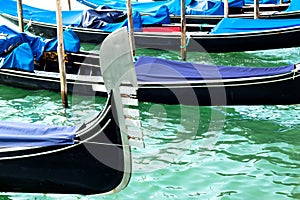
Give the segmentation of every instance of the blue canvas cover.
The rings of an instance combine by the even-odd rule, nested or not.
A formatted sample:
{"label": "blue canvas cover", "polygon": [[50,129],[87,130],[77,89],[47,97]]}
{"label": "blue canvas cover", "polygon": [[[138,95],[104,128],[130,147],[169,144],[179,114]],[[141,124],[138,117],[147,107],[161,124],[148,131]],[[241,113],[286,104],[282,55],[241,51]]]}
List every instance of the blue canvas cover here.
{"label": "blue canvas cover", "polygon": [[67,126],[59,126],[49,125],[35,124],[15,122],[10,122],[0,121],[0,147],[33,147],[50,146],[63,145],[74,144],[74,140],[76,131],[76,126],[65,127]]}
{"label": "blue canvas cover", "polygon": [[[223,3],[219,0],[186,0],[186,14],[197,15],[223,15],[225,11],[221,10]],[[161,6],[167,6],[170,14],[175,15],[181,15],[181,0],[166,0],[164,1],[143,2],[139,2],[133,1],[132,4],[132,9],[141,13],[154,13],[159,10]],[[76,0],[85,5],[95,8],[105,5],[115,9],[122,10],[126,10],[126,0],[113,1],[109,0]],[[229,7],[242,7],[244,4],[244,0],[229,0]]]}
{"label": "blue canvas cover", "polygon": [[[50,11],[33,7],[24,4],[22,5],[23,13],[23,18],[26,19],[30,20],[35,21],[52,24],[56,24],[56,11]],[[63,21],[63,25],[78,26],[79,24],[81,19],[82,11],[62,11]],[[1,5],[0,9],[0,13],[5,13],[14,16],[18,17],[17,10],[17,2],[12,0],[0,0],[0,5]]]}
{"label": "blue canvas cover", "polygon": [[[106,32],[112,32],[124,26],[128,26],[128,21],[127,12],[119,10],[111,11],[112,8],[107,6],[103,6],[95,10],[87,10],[83,12],[82,18],[81,22],[79,26],[81,27],[88,28],[99,29]],[[139,12],[133,10],[132,18],[134,25],[135,31],[141,31],[142,26],[145,25],[168,24],[170,24],[170,18],[167,6],[162,6],[153,14],[147,15],[142,17]]]}
{"label": "blue canvas cover", "polygon": [[287,8],[286,12],[295,11],[300,11],[300,1],[298,0],[292,0],[290,3],[289,7]]}
{"label": "blue canvas cover", "polygon": [[[23,4],[23,18],[29,20],[45,23],[52,24],[56,24],[56,11],[45,10],[33,7]],[[64,26],[79,27],[82,25],[86,25],[88,17],[86,17],[86,12],[83,10],[77,10],[75,11],[62,11],[63,23]],[[144,20],[145,25],[152,24],[158,24],[167,23],[166,18],[169,18],[169,14],[167,10],[163,9],[158,15],[155,11],[152,15],[143,16],[140,20],[139,13],[135,13],[133,17],[137,17],[139,21],[133,23],[137,25],[135,28],[139,29]],[[0,0],[1,5],[0,9],[0,13],[5,13],[13,16],[17,16],[17,6],[16,1],[10,0]],[[128,24],[127,19],[119,23],[112,23],[106,26],[100,26],[99,30],[107,31],[111,32],[119,28]],[[91,24],[95,24],[95,21],[93,22],[88,22]],[[93,16],[92,20],[96,20]],[[115,28],[113,28],[114,26],[115,24]]]}
{"label": "blue canvas cover", "polygon": [[[243,0],[228,0],[229,7],[236,7],[240,8],[244,6],[245,5],[245,1]],[[225,0],[221,0],[223,1]]]}
{"label": "blue canvas cover", "polygon": [[289,28],[293,27],[300,26],[300,19],[271,19],[273,20],[267,19],[252,19],[232,18],[223,18],[212,30],[209,34],[219,34],[230,33],[251,32],[269,30],[278,29]]}
{"label": "blue canvas cover", "polygon": [[210,1],[194,1],[189,5],[186,8],[186,14],[189,15],[224,15],[224,3],[220,1],[214,1],[208,0]]}
{"label": "blue canvas cover", "polygon": [[104,9],[96,10],[92,9],[86,10],[83,12],[82,19],[80,25],[80,27],[88,28],[99,29],[105,26],[106,24],[111,23],[117,23],[122,22],[127,19],[127,14],[123,11],[111,11],[105,10],[110,8],[106,7]]}
{"label": "blue canvas cover", "polygon": [[270,67],[266,68],[244,67],[220,66],[200,64],[185,62],[167,60],[154,57],[142,56],[138,58],[135,64],[135,67],[137,75],[137,79],[142,82],[159,82],[176,81],[180,82],[188,80],[190,81],[205,80],[233,79],[238,78],[243,78],[256,77],[276,75],[280,74],[289,73],[293,71],[295,65],[291,65],[285,66],[272,68]]}
{"label": "blue canvas cover", "polygon": [[24,43],[14,49],[11,53],[6,56],[0,56],[0,60],[1,60],[0,64],[0,68],[5,69],[15,69],[27,71],[32,72],[34,71],[34,57],[30,47],[28,43]]}
{"label": "blue canvas cover", "polygon": [[[39,60],[42,55],[44,51],[57,51],[58,42],[56,38],[52,39],[45,39],[37,36],[31,35],[24,33],[20,33],[4,25],[0,25],[0,54],[1,54],[0,58],[1,62],[0,67],[8,69],[18,69],[33,72],[34,68],[34,64],[33,66],[34,59]],[[63,32],[64,38],[64,47],[67,52],[78,52],[80,48],[80,44],[79,39],[76,35],[71,29],[68,29]]]}

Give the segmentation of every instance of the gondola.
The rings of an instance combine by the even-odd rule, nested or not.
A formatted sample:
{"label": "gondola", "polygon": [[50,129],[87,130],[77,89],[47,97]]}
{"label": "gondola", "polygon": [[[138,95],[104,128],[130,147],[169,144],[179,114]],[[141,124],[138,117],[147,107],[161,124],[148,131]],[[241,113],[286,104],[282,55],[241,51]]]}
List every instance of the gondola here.
{"label": "gondola", "polygon": [[[300,95],[297,90],[300,84],[299,64],[277,67],[266,68],[221,66],[207,65],[167,60],[163,59],[144,56],[140,56],[135,62],[135,72],[138,80],[137,85],[139,89],[136,95],[139,101],[170,104],[199,105],[203,106],[218,105],[279,105],[298,104],[300,101]],[[106,95],[106,90],[102,76],[103,70],[99,63],[94,63],[99,56],[93,53],[87,55],[79,53],[71,53],[67,59],[67,79],[68,91],[74,94],[95,95]],[[53,71],[44,71],[43,65],[31,72],[12,69],[0,69],[0,83],[33,89],[45,89],[59,91],[59,77],[57,63],[54,58],[54,61],[46,61],[47,68]],[[114,72],[119,72],[122,68],[123,63],[115,59],[119,66]],[[128,40],[128,35],[124,35],[123,41]],[[125,53],[131,50],[126,48]]]}
{"label": "gondola", "polygon": [[[186,1],[186,14],[185,16],[187,24],[209,24],[214,25],[223,19],[224,15],[224,4],[220,1],[213,1],[207,0],[199,1],[195,1]],[[295,1],[290,4],[288,0],[280,4],[275,4],[278,2],[272,1],[260,1],[259,9],[260,11],[260,18],[267,19],[299,18],[300,16],[299,6],[299,2]],[[174,0],[172,1],[141,2],[133,2],[133,9],[145,14],[151,12],[155,11],[158,7],[163,5],[167,5],[170,11],[170,18],[172,23],[180,23],[181,18],[180,13],[180,0]],[[229,17],[236,18],[254,18],[254,8],[253,1],[249,1],[229,0]],[[112,8],[122,10],[126,10],[126,6],[125,1],[116,3],[112,1],[103,0],[99,1],[95,0],[76,0],[80,3],[93,9],[97,9],[100,5],[108,5]]]}
{"label": "gondola", "polygon": [[[120,95],[125,95],[118,85],[111,87],[111,83],[122,80],[122,78],[115,76],[110,76],[111,70],[115,66],[104,65],[106,71],[103,77],[110,84],[106,84],[109,97],[105,106],[99,115],[89,122],[84,122],[75,126],[68,127],[64,126],[33,124],[10,122],[0,122],[0,192],[37,193],[78,194],[87,195],[115,193],[125,188],[129,182],[131,174],[131,161],[130,140],[137,140],[133,143],[141,144],[141,139],[136,135],[131,137],[128,126],[124,127],[125,121],[125,110],[129,104],[125,104]],[[131,91],[136,91],[132,85]],[[131,69],[129,65],[126,69]],[[135,114],[136,121],[138,116]],[[134,80],[135,76],[130,79]],[[138,126],[134,127],[139,130]]]}
{"label": "gondola", "polygon": [[[215,26],[187,26],[187,51],[210,52],[226,52],[245,51],[271,49],[294,47],[300,46],[300,19],[280,19],[275,20],[261,19],[257,20],[251,19],[225,18]],[[136,48],[148,48],[170,50],[179,50],[182,48],[181,43],[181,34],[179,26],[169,25],[161,25],[154,27],[142,27],[134,33]],[[89,42],[99,44],[109,35],[109,32],[97,29],[88,28],[70,27],[78,36],[81,42]],[[54,37],[56,34],[56,25],[54,24],[39,22],[28,19],[24,21],[30,24],[33,32],[37,34],[46,32],[48,37]],[[9,10],[2,6],[1,15],[17,23],[17,17],[10,14],[3,14]],[[16,13],[16,4],[14,8],[9,11]],[[44,15],[50,11],[42,11],[43,15]],[[9,0],[6,0],[5,4],[9,4]],[[26,13],[35,13],[28,10]],[[108,27],[112,30],[111,26]]]}

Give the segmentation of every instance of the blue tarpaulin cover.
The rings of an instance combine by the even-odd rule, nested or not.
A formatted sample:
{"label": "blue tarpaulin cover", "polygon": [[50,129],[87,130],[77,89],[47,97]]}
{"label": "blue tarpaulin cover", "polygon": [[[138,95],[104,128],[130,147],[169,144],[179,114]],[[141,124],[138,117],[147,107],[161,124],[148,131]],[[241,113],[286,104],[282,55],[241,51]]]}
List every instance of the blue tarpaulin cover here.
{"label": "blue tarpaulin cover", "polygon": [[[104,6],[95,10],[87,10],[83,11],[82,19],[79,26],[86,28],[99,29],[106,32],[112,32],[120,28],[128,25],[128,20],[127,15],[125,11],[111,11],[112,7]],[[170,24],[170,18],[167,6],[162,6],[153,14],[145,16],[141,16],[139,12],[133,11],[132,17],[135,31],[141,31],[142,26],[145,25],[166,24]]]}
{"label": "blue tarpaulin cover", "polygon": [[0,147],[29,147],[48,146],[63,145],[74,144],[74,140],[75,136],[76,128],[75,126],[65,127],[67,126],[60,126],[48,125],[36,124],[13,122],[8,122],[0,121]]}
{"label": "blue tarpaulin cover", "polygon": [[230,33],[249,32],[260,31],[276,29],[290,28],[293,27],[300,26],[300,19],[271,19],[273,20],[267,19],[252,19],[232,18],[223,18],[212,30],[209,34],[217,34]]}
{"label": "blue tarpaulin cover", "polygon": [[[75,11],[62,11],[63,23],[64,26],[77,27],[88,27],[87,24],[94,24],[100,19],[98,14],[97,19],[94,17],[91,17],[92,13],[95,16],[96,12],[87,12],[84,10],[77,10]],[[166,6],[157,10],[149,15],[143,16],[141,17],[139,13],[134,13],[133,17],[135,28],[139,29],[143,23],[143,25],[156,24],[163,24],[170,23],[169,16],[168,8]],[[52,24],[56,24],[56,11],[45,10],[33,7],[23,4],[23,18],[28,20],[45,23]],[[1,5],[0,9],[0,13],[8,14],[13,16],[17,16],[17,6],[16,1],[10,0],[0,0]],[[98,26],[98,29],[105,31],[112,32],[117,29],[128,24],[127,18],[121,22],[115,23],[106,23],[105,26]],[[95,20],[91,22],[88,22],[88,19]]]}
{"label": "blue tarpaulin cover", "polygon": [[[34,69],[33,63],[34,59],[39,60],[43,53],[44,52],[57,51],[57,46],[58,42],[56,38],[52,39],[45,39],[37,36],[31,35],[24,33],[20,33],[2,24],[0,27],[0,61],[0,68],[10,68],[23,70],[28,71],[33,71]],[[67,52],[78,52],[80,48],[80,44],[79,39],[75,33],[70,29],[68,29],[63,32],[64,38],[64,47]]]}
{"label": "blue tarpaulin cover", "polygon": [[[186,0],[186,14],[193,15],[223,15],[225,10],[221,8],[225,5],[219,0]],[[170,14],[175,15],[180,15],[181,11],[181,0],[167,0],[165,1],[143,2],[132,2],[132,9],[139,12],[144,13],[153,13],[157,11],[162,6],[167,6]],[[126,10],[126,0],[113,1],[109,0],[76,0],[79,2],[93,8],[97,8],[104,5],[108,6],[115,9],[122,10]],[[229,7],[242,7],[244,4],[244,0],[229,0]]]}
{"label": "blue tarpaulin cover", "polygon": [[[26,19],[45,23],[56,24],[56,11],[50,11],[33,7],[29,6],[25,4],[22,4],[23,14],[23,18]],[[78,26],[80,22],[82,13],[82,11],[62,11],[63,21],[63,25]],[[1,7],[0,8],[0,13],[5,13],[14,16],[18,17],[17,8],[17,2],[12,0],[0,0]]]}
{"label": "blue tarpaulin cover", "polygon": [[30,47],[28,43],[24,43],[14,49],[15,50],[10,53],[5,57],[0,58],[1,59],[0,68],[7,69],[21,69],[21,70],[33,72],[34,70],[34,62],[33,57],[34,57]]}
{"label": "blue tarpaulin cover", "polygon": [[220,1],[216,1],[208,0],[210,1],[204,0],[206,1],[192,1],[190,5],[186,7],[186,14],[189,15],[224,15],[224,3]]}
{"label": "blue tarpaulin cover", "polygon": [[228,79],[243,78],[256,77],[276,75],[280,74],[289,73],[293,71],[295,65],[291,65],[279,67],[258,68],[254,67],[243,67],[223,66],[219,66],[202,64],[198,64],[186,62],[173,61],[154,57],[142,56],[138,58],[135,64],[136,71],[138,80],[144,82],[158,82],[177,81],[181,82],[187,80],[209,80]]}
{"label": "blue tarpaulin cover", "polygon": [[300,11],[300,1],[298,0],[292,0],[290,3],[290,4],[286,11],[288,12],[291,11]]}

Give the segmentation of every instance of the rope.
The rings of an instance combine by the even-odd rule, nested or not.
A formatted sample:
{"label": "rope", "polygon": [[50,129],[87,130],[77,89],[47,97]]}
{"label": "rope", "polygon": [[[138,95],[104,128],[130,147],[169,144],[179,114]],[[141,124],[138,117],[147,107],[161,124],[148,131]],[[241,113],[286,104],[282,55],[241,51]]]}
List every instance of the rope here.
{"label": "rope", "polygon": [[190,34],[186,34],[186,45],[182,46],[182,44],[180,47],[181,49],[186,48],[188,47],[190,40],[191,36],[190,38]]}
{"label": "rope", "polygon": [[31,18],[30,20],[24,27],[24,32],[27,32],[29,28],[31,25]]}
{"label": "rope", "polygon": [[203,31],[203,27],[208,25],[210,24],[200,24],[199,27],[200,31]]}

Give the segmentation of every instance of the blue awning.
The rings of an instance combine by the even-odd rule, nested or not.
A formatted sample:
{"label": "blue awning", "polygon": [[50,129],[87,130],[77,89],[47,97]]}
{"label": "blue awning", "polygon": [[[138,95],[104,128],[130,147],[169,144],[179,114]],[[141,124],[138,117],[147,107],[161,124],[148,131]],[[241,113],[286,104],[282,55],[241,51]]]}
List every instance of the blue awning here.
{"label": "blue awning", "polygon": [[291,65],[279,67],[270,67],[266,68],[248,67],[218,66],[212,65],[198,64],[186,62],[174,61],[153,57],[142,56],[138,58],[135,64],[136,71],[138,80],[144,82],[157,82],[178,81],[180,82],[190,80],[190,81],[203,80],[213,80],[226,79],[245,78],[256,77],[276,75],[280,74],[289,73],[293,71],[295,65]]}
{"label": "blue awning", "polygon": [[48,146],[63,145],[74,144],[74,140],[75,136],[76,128],[75,126],[70,127],[49,125],[35,124],[24,123],[14,122],[8,122],[0,121],[0,147],[31,147]]}

